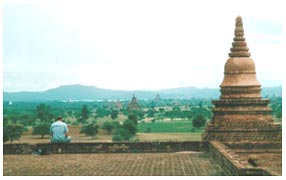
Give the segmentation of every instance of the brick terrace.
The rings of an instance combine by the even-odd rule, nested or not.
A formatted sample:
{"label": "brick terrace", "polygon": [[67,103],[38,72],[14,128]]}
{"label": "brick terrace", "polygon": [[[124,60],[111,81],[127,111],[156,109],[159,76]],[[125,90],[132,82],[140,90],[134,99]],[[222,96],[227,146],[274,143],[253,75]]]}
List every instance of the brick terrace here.
{"label": "brick terrace", "polygon": [[237,159],[241,162],[242,162],[246,163],[247,161],[250,157],[254,159],[257,164],[258,164],[257,167],[262,168],[273,174],[280,176],[282,175],[282,153],[252,153],[248,152],[248,153],[239,154],[239,158]]}
{"label": "brick terrace", "polygon": [[162,153],[156,153],[114,154],[56,154],[39,156],[35,155],[3,155],[3,175],[7,176],[12,175],[58,175],[63,175],[100,176],[148,176],[190,176],[194,175],[203,176],[225,175],[222,169],[214,160],[210,158],[209,154],[205,152],[190,152]]}
{"label": "brick terrace", "polygon": [[268,152],[265,150],[264,152],[252,151],[254,152],[248,151],[238,150],[234,149],[235,154],[237,154],[237,160],[242,164],[250,164],[247,162],[249,158],[252,158],[255,162],[257,165],[257,167],[262,168],[273,174],[282,176],[282,154],[281,150],[276,152],[275,152],[272,150]]}
{"label": "brick terrace", "polygon": [[282,176],[282,152],[281,143],[258,142],[232,143],[223,143],[216,141],[210,141],[209,153],[212,157],[216,159],[219,164],[223,167],[225,173],[229,175],[271,175]]}
{"label": "brick terrace", "polygon": [[266,170],[274,175],[282,175],[282,144],[278,142],[274,143],[275,142],[251,142],[251,144],[245,145],[243,145],[243,143],[228,144],[229,148],[232,148],[233,152],[237,155],[237,160],[242,164],[246,164],[249,158],[253,159],[257,165],[256,166],[260,168],[262,168]]}

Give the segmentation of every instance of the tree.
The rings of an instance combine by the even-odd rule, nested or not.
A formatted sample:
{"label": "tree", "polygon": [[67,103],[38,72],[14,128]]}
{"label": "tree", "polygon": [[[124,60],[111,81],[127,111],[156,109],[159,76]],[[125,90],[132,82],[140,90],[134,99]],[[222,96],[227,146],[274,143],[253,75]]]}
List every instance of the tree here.
{"label": "tree", "polygon": [[136,124],[135,124],[133,120],[128,119],[124,121],[123,125],[119,125],[115,128],[115,132],[112,139],[114,141],[127,141],[129,140],[136,134],[137,130]]}
{"label": "tree", "polygon": [[126,120],[125,122],[124,120],[123,127],[124,129],[130,132],[131,135],[135,135],[137,131],[137,128],[135,123],[131,120]]}
{"label": "tree", "polygon": [[9,121],[7,117],[4,116],[3,119],[3,142],[7,142],[9,140],[7,132],[7,128],[6,127]]}
{"label": "tree", "polygon": [[132,134],[128,131],[125,129],[121,127],[119,128],[117,128],[115,133],[112,138],[113,141],[126,141],[130,140],[130,139],[132,136]]}
{"label": "tree", "polygon": [[282,104],[279,104],[276,110],[276,114],[275,114],[277,118],[282,118]]}
{"label": "tree", "polygon": [[207,118],[205,119],[210,119],[212,117],[212,113],[210,109],[206,108],[202,107],[204,108],[193,107],[192,109],[191,107],[191,111],[193,115],[193,117],[195,117],[199,115],[203,115],[203,117]]}
{"label": "tree", "polygon": [[138,121],[137,123],[138,119],[137,116],[135,114],[131,114],[129,115],[128,116],[128,120],[130,120],[134,122],[134,124],[136,124],[137,126]]}
{"label": "tree", "polygon": [[270,108],[271,106],[273,116],[275,116],[275,117],[280,119],[282,116],[282,97],[279,97],[273,96],[269,99],[271,100]]}
{"label": "tree", "polygon": [[4,125],[3,130],[3,142],[5,142],[9,141],[9,137],[7,133],[7,129]]}
{"label": "tree", "polygon": [[109,115],[110,113],[110,112],[107,107],[103,106],[104,107],[98,107],[96,111],[96,116],[99,117],[104,117]]}
{"label": "tree", "polygon": [[50,133],[50,124],[45,122],[41,122],[33,126],[33,130],[32,135],[41,135],[41,138],[44,138],[44,135],[49,135]]}
{"label": "tree", "polygon": [[14,124],[9,124],[4,127],[3,132],[3,140],[4,142],[9,141],[10,141],[11,144],[14,140],[16,140],[20,139],[20,138],[25,130],[25,127],[23,125],[19,124],[16,124],[12,123]]}
{"label": "tree", "polygon": [[186,113],[186,118],[191,119],[192,119],[192,112],[190,111],[184,111],[185,115]]}
{"label": "tree", "polygon": [[35,120],[35,115],[34,115],[31,113],[27,113],[20,116],[21,123],[25,126],[30,126],[34,124]]}
{"label": "tree", "polygon": [[15,124],[19,122],[19,117],[16,115],[11,115],[9,116],[10,122]]}
{"label": "tree", "polygon": [[153,111],[155,110],[149,109],[148,109],[147,113],[147,117],[154,117],[155,112]]}
{"label": "tree", "polygon": [[84,133],[84,134],[92,137],[93,140],[95,136],[98,132],[99,126],[99,125],[95,123],[90,123],[88,124],[87,124],[81,127],[80,133]]}
{"label": "tree", "polygon": [[111,115],[110,115],[113,120],[117,118],[118,116],[118,110],[112,110],[111,113]]}
{"label": "tree", "polygon": [[159,108],[159,112],[162,113],[166,112],[165,111],[165,109],[163,108]]}
{"label": "tree", "polygon": [[203,102],[201,100],[198,104],[201,109],[203,106]]}
{"label": "tree", "polygon": [[115,122],[105,121],[102,126],[102,129],[106,130],[108,133],[109,134],[110,134],[112,130],[119,126],[119,124],[116,120]]}
{"label": "tree", "polygon": [[136,114],[139,118],[140,120],[143,119],[145,114],[144,115],[144,111],[140,110],[139,109],[136,113]]}
{"label": "tree", "polygon": [[89,110],[87,105],[83,105],[81,112],[81,118],[82,122],[86,122],[86,121],[89,117]]}
{"label": "tree", "polygon": [[69,117],[73,117],[74,115],[73,111],[72,110],[68,110],[67,113],[67,114]]}
{"label": "tree", "polygon": [[200,114],[196,116],[192,121],[193,128],[194,127],[199,128],[205,125],[206,121],[206,119]]}
{"label": "tree", "polygon": [[51,112],[51,107],[45,104],[41,104],[36,107],[37,117],[39,119],[42,121],[46,122],[50,122],[53,117],[52,110]]}

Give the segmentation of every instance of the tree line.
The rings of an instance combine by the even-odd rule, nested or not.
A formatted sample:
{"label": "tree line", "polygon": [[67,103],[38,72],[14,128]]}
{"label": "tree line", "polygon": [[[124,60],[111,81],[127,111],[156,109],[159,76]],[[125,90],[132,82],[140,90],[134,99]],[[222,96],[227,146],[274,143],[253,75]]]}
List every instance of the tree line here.
{"label": "tree line", "polygon": [[[65,119],[72,118],[76,120],[72,121],[66,121],[66,123],[76,125],[81,125],[81,129],[80,132],[85,134],[94,138],[99,131],[100,128],[113,135],[113,141],[130,140],[136,135],[138,122],[143,121],[144,118],[151,118],[153,124],[165,118],[168,118],[172,120],[178,118],[191,120],[192,126],[198,128],[205,126],[206,121],[211,119],[213,106],[210,99],[194,99],[184,100],[163,99],[159,101],[150,100],[140,101],[141,109],[132,112],[128,112],[127,108],[129,101],[111,102],[107,101],[97,102],[46,102],[42,103],[34,102],[18,102],[10,105],[6,102],[3,103],[3,138],[4,142],[8,141],[12,142],[20,138],[22,134],[30,128],[33,128],[32,135],[39,135],[43,138],[45,136],[50,134],[50,124],[55,120],[57,116],[61,116]],[[282,97],[272,96],[274,97],[270,97],[273,116],[281,120],[282,114]],[[106,121],[102,124],[97,123],[97,119],[109,117],[112,119]],[[119,115],[120,114],[124,115],[125,119],[123,122],[116,121]]]}

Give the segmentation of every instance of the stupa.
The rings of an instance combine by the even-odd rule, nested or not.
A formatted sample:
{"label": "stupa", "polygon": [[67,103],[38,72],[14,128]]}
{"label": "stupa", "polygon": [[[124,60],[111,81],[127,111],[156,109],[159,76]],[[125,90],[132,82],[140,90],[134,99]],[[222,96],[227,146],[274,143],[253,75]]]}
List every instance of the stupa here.
{"label": "stupa", "polygon": [[127,108],[127,109],[130,114],[131,112],[140,110],[141,108],[137,99],[134,93],[131,101],[128,105]]}
{"label": "stupa", "polygon": [[213,118],[207,126],[205,133],[203,135],[203,140],[234,141],[277,141],[281,142],[282,137],[281,124],[275,124],[271,115],[271,108],[268,106],[270,101],[269,99],[263,99],[261,96],[261,86],[256,77],[255,63],[250,57],[249,49],[245,40],[242,19],[239,15],[235,23],[235,36],[233,39],[232,48],[230,49],[229,58],[226,63],[224,69],[224,79],[220,86],[221,95],[219,100],[212,101],[215,107],[213,109]]}

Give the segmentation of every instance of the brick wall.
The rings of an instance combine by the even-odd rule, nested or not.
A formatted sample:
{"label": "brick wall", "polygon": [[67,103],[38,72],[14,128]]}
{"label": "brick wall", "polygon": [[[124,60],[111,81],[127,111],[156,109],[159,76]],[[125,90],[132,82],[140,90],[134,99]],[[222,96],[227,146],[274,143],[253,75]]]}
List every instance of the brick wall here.
{"label": "brick wall", "polygon": [[209,152],[212,158],[214,158],[219,164],[227,175],[239,175],[238,173],[238,169],[231,161],[231,157],[225,152],[224,151],[226,150],[221,147],[222,145],[215,142],[210,142],[209,145]]}
{"label": "brick wall", "polygon": [[212,158],[214,158],[219,164],[227,175],[233,175],[238,176],[236,175],[245,176],[250,176],[248,175],[256,176],[260,176],[279,175],[274,173],[276,172],[271,173],[261,168],[257,167],[252,167],[241,164],[237,159],[237,154],[231,149],[225,145],[221,142],[215,141],[210,141],[209,144],[209,152]]}
{"label": "brick wall", "polygon": [[268,150],[272,149],[277,150],[282,150],[282,143],[280,142],[270,142],[272,141],[267,142],[263,142],[257,141],[259,142],[252,141],[254,142],[233,142],[229,143],[225,142],[224,144],[230,148],[238,150],[240,149],[249,150],[263,150],[267,149]]}
{"label": "brick wall", "polygon": [[188,151],[208,151],[208,142],[200,141],[187,141],[183,142],[115,142],[105,143],[107,142],[101,143],[79,143],[57,144],[33,144],[35,145],[29,144],[3,144],[3,154],[32,154],[35,149],[39,148],[48,150],[49,153],[130,153],[155,152],[153,153],[160,152],[165,152]]}

